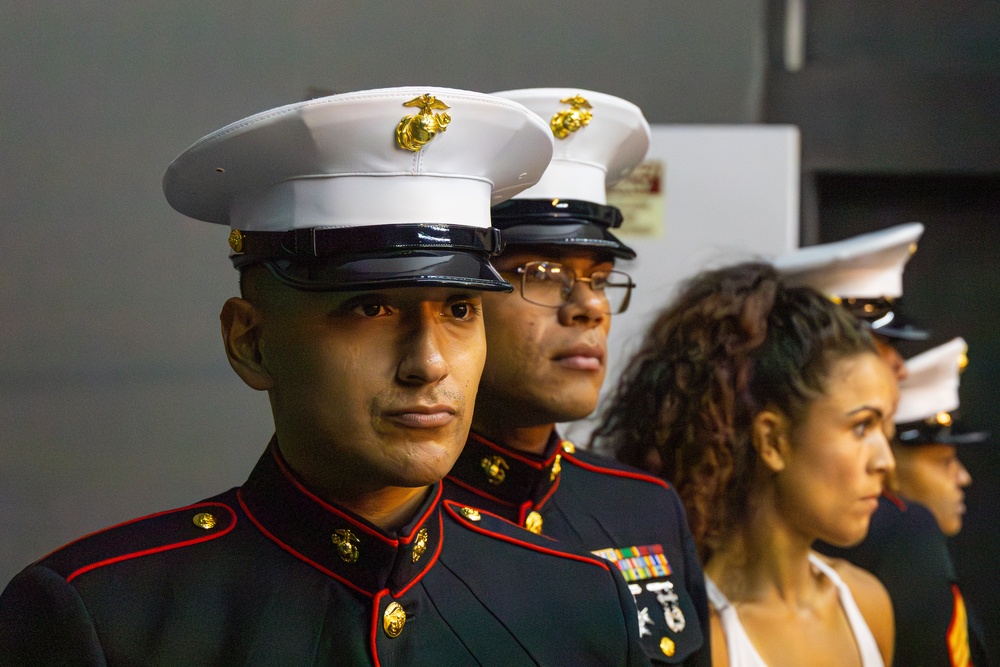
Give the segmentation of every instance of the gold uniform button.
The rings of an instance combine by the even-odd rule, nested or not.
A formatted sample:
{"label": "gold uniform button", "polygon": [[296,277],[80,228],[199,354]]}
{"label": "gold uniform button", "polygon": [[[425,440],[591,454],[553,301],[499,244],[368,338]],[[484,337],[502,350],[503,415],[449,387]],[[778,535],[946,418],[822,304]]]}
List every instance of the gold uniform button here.
{"label": "gold uniform button", "polygon": [[463,507],[459,510],[461,515],[471,521],[480,521],[481,517],[480,513],[476,509],[469,507]]}
{"label": "gold uniform button", "polygon": [[543,518],[537,511],[532,511],[526,516],[524,527],[529,531],[535,534],[542,534]]}
{"label": "gold uniform button", "polygon": [[196,514],[193,518],[194,525],[206,530],[214,528],[217,522],[214,516],[209,513],[204,512]]}
{"label": "gold uniform button", "polygon": [[670,657],[674,655],[676,649],[674,641],[667,637],[663,637],[660,641],[660,646],[661,650],[666,656]]}
{"label": "gold uniform button", "polygon": [[565,440],[561,440],[561,446],[564,452],[571,454],[576,451],[576,447],[571,441]]}
{"label": "gold uniform button", "polygon": [[406,621],[406,613],[402,606],[396,602],[391,602],[384,613],[383,618],[383,628],[386,635],[391,638],[396,638],[401,634]]}

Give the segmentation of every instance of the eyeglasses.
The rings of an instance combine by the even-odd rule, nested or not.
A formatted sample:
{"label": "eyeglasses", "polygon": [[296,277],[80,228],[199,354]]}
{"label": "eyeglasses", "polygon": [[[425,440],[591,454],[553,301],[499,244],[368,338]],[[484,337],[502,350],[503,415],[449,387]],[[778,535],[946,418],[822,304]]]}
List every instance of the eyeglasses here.
{"label": "eyeglasses", "polygon": [[577,276],[572,269],[556,262],[540,261],[529,262],[513,271],[520,276],[520,294],[527,302],[547,307],[560,308],[568,302],[575,286],[579,282],[588,283],[591,290],[607,302],[607,308],[604,312],[608,314],[619,314],[625,311],[629,304],[634,283],[627,273],[614,270],[592,272],[589,277]]}

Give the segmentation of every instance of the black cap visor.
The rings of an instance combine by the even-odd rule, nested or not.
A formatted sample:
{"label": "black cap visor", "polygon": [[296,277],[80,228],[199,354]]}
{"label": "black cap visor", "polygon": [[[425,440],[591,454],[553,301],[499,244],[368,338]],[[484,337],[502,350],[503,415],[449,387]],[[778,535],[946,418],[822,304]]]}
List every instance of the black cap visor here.
{"label": "black cap visor", "polygon": [[485,255],[437,250],[409,250],[392,254],[344,255],[315,259],[286,260],[282,259],[262,262],[278,280],[293,288],[306,291],[357,291],[401,287],[446,287],[485,291],[511,292],[514,288],[494,270]]}
{"label": "black cap visor", "polygon": [[982,442],[988,438],[989,433],[984,431],[973,431],[956,421],[947,426],[922,421],[897,424],[896,439],[901,445],[914,446],[936,444],[957,445],[970,444]]}
{"label": "black cap visor", "polygon": [[930,332],[916,323],[902,312],[898,301],[892,301],[888,299],[845,299],[842,303],[857,317],[865,323],[872,332],[896,340],[920,341],[929,339]]}
{"label": "black cap visor", "polygon": [[494,227],[500,229],[505,246],[518,245],[541,245],[574,246],[601,251],[622,259],[634,259],[636,252],[624,244],[608,230],[620,226],[622,219],[620,211],[615,207],[574,200],[513,199],[495,206],[490,210]]}
{"label": "black cap visor", "polygon": [[329,229],[299,229],[286,232],[233,232],[231,243],[235,253],[231,259],[237,269],[263,263],[277,279],[296,289],[311,291],[360,291],[390,287],[442,286],[477,290],[511,292],[512,288],[489,263],[489,257],[501,249],[499,235],[495,229],[423,224],[403,224]]}

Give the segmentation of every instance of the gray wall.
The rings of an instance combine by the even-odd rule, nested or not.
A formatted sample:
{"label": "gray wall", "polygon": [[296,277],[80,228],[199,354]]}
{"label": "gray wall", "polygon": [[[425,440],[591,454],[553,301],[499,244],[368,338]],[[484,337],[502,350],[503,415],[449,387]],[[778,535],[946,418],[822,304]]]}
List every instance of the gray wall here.
{"label": "gray wall", "polygon": [[178,216],[164,202],[159,181],[168,161],[199,137],[247,114],[303,98],[310,87],[336,91],[404,84],[442,85],[487,91],[526,86],[580,86],[623,96],[642,106],[651,122],[741,123],[758,120],[766,50],[763,0],[639,0],[556,2],[384,2],[148,1],[4,2],[0,5],[0,324],[0,587],[25,564],[80,534],[138,515],[191,502],[241,483],[272,433],[267,399],[243,386],[224,361],[216,318],[223,300],[236,292],[236,274],[227,262],[226,230]]}

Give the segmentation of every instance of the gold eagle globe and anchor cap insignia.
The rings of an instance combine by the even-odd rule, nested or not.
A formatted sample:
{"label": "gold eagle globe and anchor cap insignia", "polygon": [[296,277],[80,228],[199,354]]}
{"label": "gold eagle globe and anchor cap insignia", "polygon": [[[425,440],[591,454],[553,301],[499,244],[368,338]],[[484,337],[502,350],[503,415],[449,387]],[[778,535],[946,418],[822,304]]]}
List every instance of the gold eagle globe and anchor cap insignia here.
{"label": "gold eagle globe and anchor cap insignia", "polygon": [[564,139],[589,124],[592,119],[591,104],[583,97],[578,95],[559,100],[564,104],[569,104],[571,108],[561,110],[555,113],[550,120],[550,126],[555,137],[559,139]]}
{"label": "gold eagle globe and anchor cap insignia", "polygon": [[[548,122],[519,103],[475,91],[418,85],[355,91],[306,100],[262,111],[231,123],[199,139],[174,159],[163,176],[163,191],[168,203],[182,215],[227,227],[229,258],[236,270],[266,264],[273,277],[292,289],[317,292],[362,291],[378,286],[463,286],[472,290],[511,292],[512,286],[490,266],[489,257],[500,250],[500,238],[492,227],[491,208],[538,183],[551,159],[555,143]],[[576,91],[550,96],[552,101]],[[447,139],[435,138],[447,129]]]}
{"label": "gold eagle globe and anchor cap insignia", "polygon": [[434,114],[433,110],[446,110],[451,107],[429,94],[424,94],[402,104],[406,107],[417,107],[421,109],[418,114],[404,116],[399,122],[396,128],[396,142],[399,147],[412,152],[418,152],[440,132],[444,132],[451,121],[451,116],[447,113]]}

